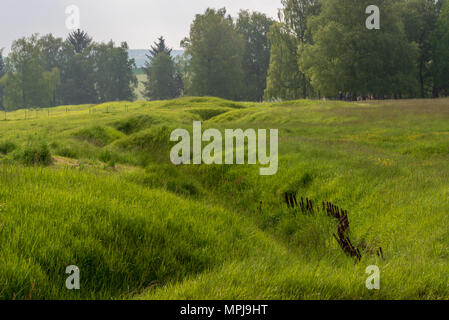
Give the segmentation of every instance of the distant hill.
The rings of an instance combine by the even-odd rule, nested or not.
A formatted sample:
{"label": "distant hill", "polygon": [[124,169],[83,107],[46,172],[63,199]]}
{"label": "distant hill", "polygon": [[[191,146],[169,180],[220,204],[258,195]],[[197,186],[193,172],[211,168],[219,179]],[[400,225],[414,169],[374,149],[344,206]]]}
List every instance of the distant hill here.
{"label": "distant hill", "polygon": [[[148,49],[130,49],[129,52],[129,57],[135,59],[137,67],[138,68],[140,68],[144,66],[145,62],[147,59],[146,54],[148,53]],[[183,54],[185,52],[182,50],[173,50],[172,52],[172,56],[175,57]]]}

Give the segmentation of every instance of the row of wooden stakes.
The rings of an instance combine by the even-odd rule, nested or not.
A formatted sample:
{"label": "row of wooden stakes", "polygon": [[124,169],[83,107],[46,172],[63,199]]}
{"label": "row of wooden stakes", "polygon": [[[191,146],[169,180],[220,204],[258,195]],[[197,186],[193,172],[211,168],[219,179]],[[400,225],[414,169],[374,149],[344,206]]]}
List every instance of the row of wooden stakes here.
{"label": "row of wooden stakes", "polygon": [[[338,219],[337,230],[333,235],[339,245],[346,254],[357,259],[359,261],[361,260],[362,256],[358,247],[355,247],[352,243],[349,237],[349,231],[350,229],[348,216],[348,212],[329,202],[322,202],[322,211],[326,213],[330,217]],[[315,207],[311,199],[302,197],[298,200],[296,193],[285,193],[285,201],[289,209],[290,208],[299,208],[303,214],[311,215],[315,213]],[[377,255],[383,258],[383,252],[380,246],[377,251]]]}

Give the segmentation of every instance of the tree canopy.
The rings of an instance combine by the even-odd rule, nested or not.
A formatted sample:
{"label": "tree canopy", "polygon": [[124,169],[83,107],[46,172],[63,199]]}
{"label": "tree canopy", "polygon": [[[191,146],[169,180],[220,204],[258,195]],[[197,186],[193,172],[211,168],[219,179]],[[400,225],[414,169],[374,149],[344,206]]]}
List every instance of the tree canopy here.
{"label": "tree canopy", "polygon": [[437,96],[442,93],[447,96],[449,95],[449,1],[443,5],[441,14],[436,23],[436,27],[432,37],[432,41],[433,63],[431,67],[432,74],[434,77],[434,96]]}
{"label": "tree canopy", "polygon": [[188,89],[189,94],[203,96],[207,95],[230,99],[240,99],[243,80],[243,76],[242,65],[245,45],[243,37],[237,31],[233,19],[227,14],[225,8],[217,10],[211,9],[207,9],[205,13],[196,15],[195,19],[190,30],[190,38],[183,40],[183,45],[186,49],[187,53],[191,58],[190,64],[191,80],[190,86]]}
{"label": "tree canopy", "polygon": [[0,109],[4,109],[3,102],[3,91],[2,80],[6,73],[6,67],[3,56],[3,49],[0,49]]}
{"label": "tree canopy", "polygon": [[268,40],[268,34],[270,26],[275,22],[264,14],[258,12],[240,11],[236,23],[236,29],[239,34],[243,36],[245,46],[242,69],[244,74],[243,79],[243,85],[241,98],[245,100],[254,101],[259,101],[263,99],[270,59],[270,46]]}
{"label": "tree canopy", "polygon": [[128,57],[128,47],[125,42],[117,48],[112,41],[107,44],[93,42],[86,32],[78,30],[69,34],[66,41],[60,38],[56,38],[51,34],[40,37],[36,34],[30,37],[19,39],[13,42],[10,53],[6,59],[5,69],[6,73],[0,77],[0,86],[3,94],[1,100],[4,108],[10,110],[21,108],[30,108],[54,106],[58,104],[74,104],[95,103],[99,101],[130,100],[134,99],[134,88],[137,84],[137,80],[133,72],[135,65],[134,61]]}
{"label": "tree canopy", "polygon": [[182,78],[176,67],[172,55],[171,57],[172,49],[167,47],[164,37],[160,37],[149,50],[149,54],[146,55],[148,59],[145,64],[144,71],[148,80],[144,84],[145,88],[143,93],[146,98],[150,100],[163,100],[172,99],[180,96],[183,89],[183,83]]}

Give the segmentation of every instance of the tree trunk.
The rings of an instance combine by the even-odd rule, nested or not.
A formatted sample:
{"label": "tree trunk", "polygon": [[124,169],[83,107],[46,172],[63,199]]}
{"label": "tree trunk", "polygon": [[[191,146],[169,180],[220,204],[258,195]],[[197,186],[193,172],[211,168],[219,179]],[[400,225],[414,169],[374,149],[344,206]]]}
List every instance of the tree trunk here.
{"label": "tree trunk", "polygon": [[419,73],[420,86],[421,94],[421,98],[425,98],[424,85],[423,69],[424,67],[423,61],[421,59]]}

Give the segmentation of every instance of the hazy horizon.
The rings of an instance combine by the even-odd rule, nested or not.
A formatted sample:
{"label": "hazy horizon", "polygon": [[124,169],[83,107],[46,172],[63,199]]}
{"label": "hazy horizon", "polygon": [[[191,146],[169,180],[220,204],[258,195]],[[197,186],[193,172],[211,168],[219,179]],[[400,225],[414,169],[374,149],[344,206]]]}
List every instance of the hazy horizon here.
{"label": "hazy horizon", "polygon": [[126,41],[131,49],[147,49],[161,34],[165,37],[169,46],[176,50],[180,49],[180,41],[188,35],[191,24],[196,14],[203,13],[207,7],[216,8],[226,7],[229,13],[235,16],[242,9],[262,12],[275,19],[278,9],[281,5],[280,0],[245,0],[244,2],[235,0],[193,0],[188,3],[180,0],[165,1],[161,0],[146,1],[142,0],[99,0],[95,1],[77,0],[3,0],[2,6],[9,9],[0,11],[0,26],[2,33],[0,40],[0,48],[5,48],[5,54],[9,52],[12,41],[22,37],[38,33],[42,35],[50,33],[58,37],[65,38],[70,31],[65,24],[67,18],[66,9],[68,5],[77,5],[80,10],[80,28],[88,32],[97,42],[106,42],[112,39],[116,43]]}

